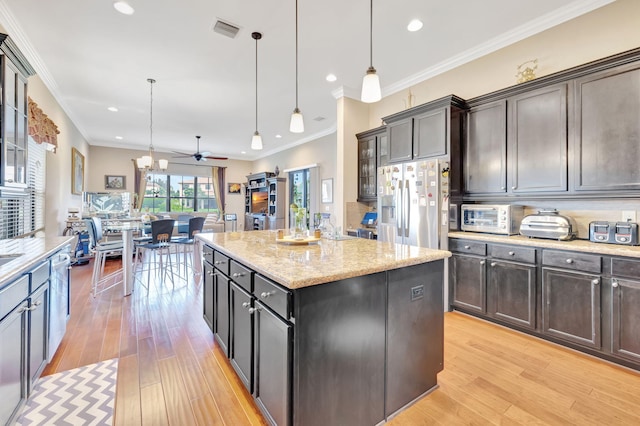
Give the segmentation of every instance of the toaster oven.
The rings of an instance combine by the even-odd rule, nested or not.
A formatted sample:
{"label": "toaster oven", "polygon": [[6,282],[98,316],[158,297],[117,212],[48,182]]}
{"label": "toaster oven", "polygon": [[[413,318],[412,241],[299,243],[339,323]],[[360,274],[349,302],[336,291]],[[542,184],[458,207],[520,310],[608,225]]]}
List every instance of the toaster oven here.
{"label": "toaster oven", "polygon": [[461,207],[461,230],[468,231],[490,233],[509,235],[517,234],[519,229],[520,223],[523,217],[523,207],[515,205],[479,204],[463,204]]}

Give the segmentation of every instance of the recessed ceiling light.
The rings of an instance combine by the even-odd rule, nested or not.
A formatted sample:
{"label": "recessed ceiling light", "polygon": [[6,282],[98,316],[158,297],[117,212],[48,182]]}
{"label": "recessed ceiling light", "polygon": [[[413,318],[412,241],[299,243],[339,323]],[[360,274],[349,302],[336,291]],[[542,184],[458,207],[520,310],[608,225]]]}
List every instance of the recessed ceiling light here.
{"label": "recessed ceiling light", "polygon": [[130,5],[125,1],[119,0],[121,1],[115,1],[113,4],[114,8],[119,12],[126,15],[132,15],[135,11],[131,5]]}
{"label": "recessed ceiling light", "polygon": [[246,151],[241,151],[241,154],[246,154]]}
{"label": "recessed ceiling light", "polygon": [[407,29],[408,31],[413,32],[420,30],[423,26],[423,22],[418,19],[414,19],[408,24]]}
{"label": "recessed ceiling light", "polygon": [[110,106],[112,107],[108,107],[107,109],[112,112],[118,112],[118,108],[116,107]]}
{"label": "recessed ceiling light", "polygon": [[276,134],[275,137],[279,139],[280,138],[281,138],[283,137],[279,134]]}
{"label": "recessed ceiling light", "polygon": [[123,138],[122,136],[115,136],[115,139],[120,140],[124,139]]}
{"label": "recessed ceiling light", "polygon": [[334,82],[338,79],[337,78],[334,74],[331,73],[326,76],[326,81],[330,82]]}

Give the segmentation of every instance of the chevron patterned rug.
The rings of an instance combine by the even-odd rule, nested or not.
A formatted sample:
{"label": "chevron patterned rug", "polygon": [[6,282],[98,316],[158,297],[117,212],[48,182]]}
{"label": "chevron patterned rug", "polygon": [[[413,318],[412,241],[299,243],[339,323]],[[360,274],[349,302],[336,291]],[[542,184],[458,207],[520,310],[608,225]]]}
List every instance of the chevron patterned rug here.
{"label": "chevron patterned rug", "polygon": [[17,420],[17,425],[74,425],[112,425],[115,400],[118,359],[112,359],[48,376],[41,377],[37,383],[22,413]]}

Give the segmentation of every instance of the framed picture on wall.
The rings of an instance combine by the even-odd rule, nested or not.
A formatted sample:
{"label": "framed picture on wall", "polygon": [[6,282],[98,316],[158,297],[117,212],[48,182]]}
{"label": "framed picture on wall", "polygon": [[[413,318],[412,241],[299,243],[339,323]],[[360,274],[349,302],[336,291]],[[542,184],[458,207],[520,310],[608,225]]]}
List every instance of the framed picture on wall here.
{"label": "framed picture on wall", "polygon": [[239,183],[228,183],[228,193],[233,194],[240,194],[241,192],[241,184]]}
{"label": "framed picture on wall", "polygon": [[126,176],[120,175],[105,175],[105,189],[116,189],[121,190],[126,189]]}
{"label": "framed picture on wall", "polygon": [[76,148],[72,148],[72,174],[71,178],[72,194],[81,195],[84,190],[84,157]]}

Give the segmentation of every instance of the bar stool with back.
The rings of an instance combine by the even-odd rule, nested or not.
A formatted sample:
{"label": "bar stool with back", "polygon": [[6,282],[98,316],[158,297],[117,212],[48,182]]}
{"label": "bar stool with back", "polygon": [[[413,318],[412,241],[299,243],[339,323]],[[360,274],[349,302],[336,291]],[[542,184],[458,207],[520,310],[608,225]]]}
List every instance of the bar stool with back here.
{"label": "bar stool with back", "polygon": [[[187,269],[190,258],[192,268],[194,260],[193,257],[195,241],[195,234],[201,232],[205,221],[205,217],[192,217],[188,223],[188,232],[187,236],[174,238],[170,241],[173,243],[182,246],[184,271],[185,275],[187,274]],[[187,248],[191,252],[191,256],[187,256]]]}
{"label": "bar stool with back", "polygon": [[[134,270],[136,271],[136,277],[147,290],[151,279],[151,271],[153,268],[162,281],[168,273],[171,273],[171,281],[175,286],[172,266],[171,253],[171,237],[175,223],[175,219],[159,219],[151,222],[151,241],[141,241],[135,244],[136,252],[136,266]],[[147,286],[138,275],[145,271],[145,264],[147,273]],[[146,259],[148,251],[153,253],[153,261],[150,259]]]}
{"label": "bar stool with back", "polygon": [[103,242],[102,220],[96,216],[89,219],[84,219],[90,238],[90,250],[94,255],[94,263],[92,277],[92,293],[93,297],[102,292],[118,284],[123,282],[122,267],[105,275],[104,272],[107,256],[123,255],[123,241]]}

